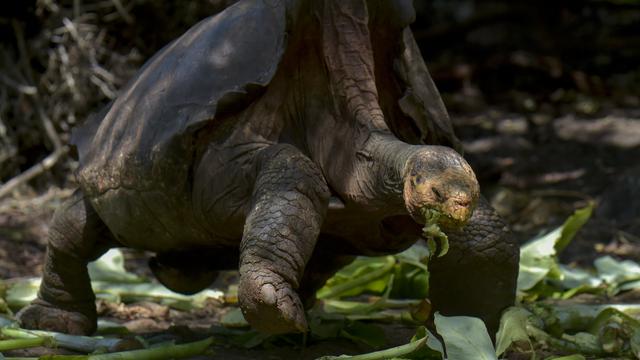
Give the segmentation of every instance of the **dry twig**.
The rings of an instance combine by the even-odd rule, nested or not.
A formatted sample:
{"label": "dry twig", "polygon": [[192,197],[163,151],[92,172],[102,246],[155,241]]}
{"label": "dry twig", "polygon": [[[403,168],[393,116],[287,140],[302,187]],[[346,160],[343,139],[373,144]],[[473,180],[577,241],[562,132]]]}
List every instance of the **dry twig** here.
{"label": "dry twig", "polygon": [[44,159],[19,175],[13,178],[0,187],[0,198],[1,198],[11,193],[14,189],[20,185],[49,170],[58,162],[60,158],[67,154],[69,149],[68,146],[62,146]]}

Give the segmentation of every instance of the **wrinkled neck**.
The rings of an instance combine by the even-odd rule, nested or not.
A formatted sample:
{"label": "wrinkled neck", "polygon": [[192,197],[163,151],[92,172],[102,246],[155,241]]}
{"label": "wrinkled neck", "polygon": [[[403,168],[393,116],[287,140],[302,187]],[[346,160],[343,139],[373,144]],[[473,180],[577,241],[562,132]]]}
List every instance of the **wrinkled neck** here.
{"label": "wrinkled neck", "polygon": [[370,135],[361,149],[357,151],[354,166],[356,170],[352,182],[347,190],[351,194],[355,194],[352,199],[356,202],[369,208],[379,210],[389,215],[399,215],[408,213],[406,207],[403,194],[404,186],[409,159],[418,152],[428,151],[429,146],[410,145],[399,140],[389,132],[373,131]]}
{"label": "wrinkled neck", "polygon": [[325,0],[321,17],[324,60],[327,66],[331,88],[348,114],[362,127],[366,129],[387,129],[382,111],[378,101],[378,94],[375,81],[374,59],[369,28],[369,16],[366,1],[362,0],[343,0],[339,1]]}

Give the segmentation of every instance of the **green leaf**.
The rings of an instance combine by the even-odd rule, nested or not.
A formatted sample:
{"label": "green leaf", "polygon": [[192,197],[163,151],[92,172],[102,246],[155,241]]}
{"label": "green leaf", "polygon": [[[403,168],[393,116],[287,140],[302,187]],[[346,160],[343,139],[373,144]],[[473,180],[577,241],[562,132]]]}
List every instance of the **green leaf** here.
{"label": "green leaf", "polygon": [[340,335],[353,341],[363,343],[374,348],[379,348],[383,346],[387,343],[386,337],[384,331],[380,326],[374,324],[355,321],[350,323],[341,330]]}
{"label": "green leaf", "polygon": [[310,332],[313,338],[316,338],[322,340],[324,339],[337,338],[345,324],[344,318],[340,317],[334,320],[330,320],[324,319],[320,316],[314,316],[312,312],[310,315],[309,324]]}
{"label": "green leaf", "polygon": [[413,262],[409,263],[400,259],[400,263],[395,266],[394,279],[393,283],[391,287],[390,296],[399,299],[423,299],[428,297],[429,280],[429,275],[427,271]]}
{"label": "green leaf", "polygon": [[361,257],[341,270],[328,280],[324,287],[317,292],[317,298],[322,299],[334,297],[354,296],[366,292],[371,292],[381,294],[386,289],[396,261],[393,256],[371,258]]}
{"label": "green leaf", "polygon": [[598,340],[596,336],[590,333],[584,332],[579,332],[573,335],[565,334],[561,335],[563,340],[567,340],[575,344],[581,351],[583,353],[597,354],[602,352],[601,345]]}
{"label": "green leaf", "polygon": [[332,299],[326,299],[322,301],[322,310],[327,313],[331,313],[348,315],[357,314],[368,314],[380,308],[376,306],[376,303],[363,302]]}
{"label": "green leaf", "polygon": [[[180,358],[186,358],[195,356],[205,352],[206,349],[213,344],[213,338],[209,338],[199,341],[175,345],[171,344],[154,347],[146,349],[118,352],[105,354],[89,355],[85,359],[92,360],[142,360]],[[82,357],[72,356],[67,357],[59,356],[58,359],[82,359]]]}
{"label": "green leaf", "polygon": [[260,333],[256,331],[249,331],[234,337],[231,341],[234,345],[243,347],[248,349],[253,348],[260,345],[272,337],[272,335]]}
{"label": "green leaf", "polygon": [[96,281],[92,281],[92,287],[96,295],[107,294],[114,295],[120,298],[124,302],[129,302],[145,300],[155,301],[177,309],[186,310],[203,307],[209,299],[223,299],[223,293],[216,290],[206,289],[194,295],[189,296],[173,292],[160,284],[152,283],[115,283]]}
{"label": "green leaf", "polygon": [[[73,335],[54,332],[35,330],[27,330],[14,327],[5,327],[0,329],[1,336],[6,338],[23,339],[44,338],[48,338],[48,346],[56,347],[60,347],[80,352],[91,353],[101,349],[106,350],[122,348],[123,343],[131,342],[131,339],[127,340],[115,338],[92,337]],[[139,347],[140,344],[136,342],[136,347]]]}
{"label": "green leaf", "polygon": [[445,317],[436,312],[435,317],[435,323],[438,333],[442,336],[447,353],[449,359],[464,360],[497,360],[496,351],[493,346],[491,339],[483,322],[477,318],[463,316]]}
{"label": "green leaf", "polygon": [[586,207],[576,210],[573,215],[568,218],[565,222],[562,227],[562,232],[560,238],[556,241],[555,248],[557,252],[561,252],[571,241],[575,235],[589,219],[591,216],[593,211],[594,205],[593,203],[589,203]]}
{"label": "green leaf", "polygon": [[336,360],[340,359],[359,360],[385,360],[397,358],[402,358],[419,351],[427,344],[428,335],[422,338],[404,345],[370,353],[351,356],[350,355],[332,356],[325,356],[315,359],[318,360]]}
{"label": "green leaf", "polygon": [[0,351],[7,351],[14,350],[32,348],[30,347],[47,346],[50,339],[43,337],[34,337],[36,338],[14,339],[4,340],[0,340]]}
{"label": "green leaf", "polygon": [[395,256],[400,260],[408,260],[418,262],[426,262],[429,258],[430,254],[425,242],[423,241],[418,241],[418,242],[402,252]]}
{"label": "green leaf", "polygon": [[442,359],[444,356],[444,348],[442,344],[439,339],[428,330],[427,330],[425,326],[420,326],[417,330],[415,335],[412,337],[411,342],[415,342],[420,340],[426,337],[427,339],[426,346],[412,353],[409,357],[412,359]]}
{"label": "green leaf", "polygon": [[574,355],[565,356],[557,357],[552,357],[545,359],[548,360],[586,360],[586,358],[582,355],[578,354],[574,354]]}
{"label": "green leaf", "polygon": [[120,250],[115,248],[108,251],[97,260],[88,264],[88,269],[90,277],[93,281],[101,281],[119,283],[140,283],[145,281],[145,279],[125,270],[124,265],[124,256]]}
{"label": "green leaf", "polygon": [[577,268],[571,268],[561,264],[559,268],[562,274],[559,284],[563,289],[571,289],[580,287],[584,286],[593,287],[597,287],[602,284],[602,280],[594,274],[590,272],[583,269]]}
{"label": "green leaf", "polygon": [[566,247],[580,228],[584,225],[591,215],[593,208],[593,204],[589,204],[589,206],[575,211],[573,215],[568,218],[562,226],[546,234],[534,239],[521,247],[520,256],[520,264],[518,282],[517,287],[519,291],[525,291],[530,289],[545,278],[549,276],[556,279],[561,280],[562,276],[557,259],[557,253]]}
{"label": "green leaf", "polygon": [[632,336],[630,340],[630,344],[633,355],[637,358],[640,358],[640,329],[636,328],[634,331]]}
{"label": "green leaf", "polygon": [[41,282],[41,278],[30,278],[26,279],[23,279],[10,285],[9,289],[7,290],[6,299],[7,304],[12,308],[21,308],[27,305],[37,297],[37,293]]}
{"label": "green leaf", "polygon": [[[425,225],[422,230],[424,239],[427,239],[427,243],[431,256],[436,255],[439,257],[445,256],[449,249],[448,237],[440,228],[438,221],[443,215],[440,211],[433,209],[423,208],[422,211],[425,221]],[[436,254],[437,249],[440,244],[440,251]]]}
{"label": "green leaf", "polygon": [[98,319],[97,326],[98,326],[97,330],[95,334],[98,335],[127,335],[131,332],[124,326],[122,324],[107,320],[103,319]]}
{"label": "green leaf", "polygon": [[249,327],[249,323],[245,319],[240,308],[233,308],[222,316],[220,319],[220,323],[224,326],[228,328],[244,328]]}
{"label": "green leaf", "polygon": [[511,307],[504,312],[501,318],[498,332],[496,336],[496,355],[499,356],[504,353],[513,342],[520,341],[526,341],[530,342],[526,327],[529,317],[532,316],[531,312],[521,307]]}
{"label": "green leaf", "polygon": [[538,258],[521,253],[521,259],[519,267],[519,274],[517,282],[517,287],[518,291],[523,291],[532,289],[538,283],[545,278],[555,264],[555,260],[550,257],[540,257]]}
{"label": "green leaf", "polygon": [[574,332],[589,329],[593,324],[598,315],[608,309],[614,309],[627,315],[633,317],[640,317],[640,304],[605,304],[599,305],[577,304],[557,305],[551,306],[547,304],[533,304],[528,306],[534,314],[542,318],[547,325],[552,324],[561,332],[569,331]]}
{"label": "green leaf", "polygon": [[630,281],[620,285],[617,288],[617,290],[622,291],[637,289],[640,289],[640,280],[635,280],[637,281]]}
{"label": "green leaf", "polygon": [[595,260],[594,264],[601,279],[609,284],[617,284],[629,281],[638,280],[640,279],[640,266],[635,262],[630,260],[618,261],[609,256],[604,256]]}

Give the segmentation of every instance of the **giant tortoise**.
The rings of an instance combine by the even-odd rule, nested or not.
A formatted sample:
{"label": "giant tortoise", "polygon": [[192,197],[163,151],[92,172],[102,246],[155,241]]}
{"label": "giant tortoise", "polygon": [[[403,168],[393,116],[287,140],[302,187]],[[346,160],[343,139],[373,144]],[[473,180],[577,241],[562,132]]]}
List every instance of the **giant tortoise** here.
{"label": "giant tortoise", "polygon": [[514,303],[518,250],[502,222],[479,193],[479,185],[470,166],[460,154],[461,147],[409,27],[415,16],[411,0],[241,0],[215,16],[202,20],[151,58],[112,103],[74,132],[72,140],[80,161],[76,176],[80,188],[56,211],[49,233],[43,280],[37,299],[18,315],[22,326],[85,335],[96,330],[96,310],[86,265],[112,247],[128,247],[155,252],[150,268],[165,286],[181,293],[193,293],[210,285],[219,269],[240,268],[239,300],[244,316],[255,329],[270,333],[306,331],[305,305],[313,302],[314,293],[335,271],[358,255],[395,254],[421,239],[425,208],[441,213],[439,223],[450,237],[449,254],[431,261],[430,298],[434,308],[444,314],[480,316],[492,330],[496,328],[501,310]]}

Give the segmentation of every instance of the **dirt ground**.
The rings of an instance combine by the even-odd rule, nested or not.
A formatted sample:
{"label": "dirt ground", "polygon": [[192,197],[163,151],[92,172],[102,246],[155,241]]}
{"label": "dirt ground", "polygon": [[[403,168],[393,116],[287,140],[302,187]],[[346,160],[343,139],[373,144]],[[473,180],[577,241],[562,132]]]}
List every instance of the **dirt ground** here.
{"label": "dirt ground", "polygon": [[[640,204],[633,202],[640,197],[640,109],[603,108],[594,114],[586,115],[573,111],[565,112],[561,110],[515,111],[502,108],[486,108],[480,111],[456,111],[452,115],[457,131],[464,143],[466,155],[477,173],[485,194],[500,213],[509,221],[516,237],[523,242],[541,231],[559,225],[576,208],[595,200],[599,204],[595,216],[562,255],[563,262],[589,266],[595,257],[610,254],[640,261]],[[44,194],[34,194],[22,189],[13,197],[0,201],[0,277],[5,279],[40,275],[48,222],[54,210],[72,190],[52,188]],[[229,309],[219,302],[212,302],[203,309],[191,312],[180,312],[161,305],[146,303],[125,305],[99,304],[101,318],[124,324],[130,330],[153,342],[171,339],[190,340],[220,332],[219,317]],[[302,348],[288,344],[281,346],[248,350],[221,341],[205,358],[236,359],[313,359],[321,355],[364,352],[371,349],[347,340],[334,340],[314,343]],[[406,343],[413,334],[414,328],[398,325],[384,325],[389,346]],[[127,267],[134,272],[148,276],[145,253],[126,251]],[[33,355],[44,350],[36,349],[15,355]],[[230,276],[215,285],[224,287],[234,276]]]}

